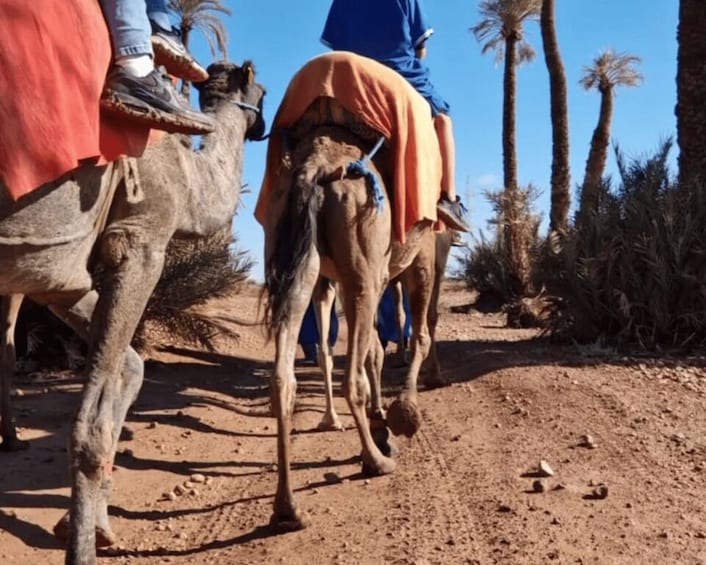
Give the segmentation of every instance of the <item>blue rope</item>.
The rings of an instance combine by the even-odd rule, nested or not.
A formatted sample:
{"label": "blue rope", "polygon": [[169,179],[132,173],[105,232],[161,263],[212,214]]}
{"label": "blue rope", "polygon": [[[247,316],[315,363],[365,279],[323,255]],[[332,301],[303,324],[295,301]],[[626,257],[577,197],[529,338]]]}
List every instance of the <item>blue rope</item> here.
{"label": "blue rope", "polygon": [[364,177],[368,185],[369,191],[378,212],[381,212],[383,208],[384,196],[380,181],[376,174],[368,168],[367,164],[375,155],[381,147],[385,140],[382,135],[370,152],[361,159],[353,161],[347,165],[346,171],[346,175]]}

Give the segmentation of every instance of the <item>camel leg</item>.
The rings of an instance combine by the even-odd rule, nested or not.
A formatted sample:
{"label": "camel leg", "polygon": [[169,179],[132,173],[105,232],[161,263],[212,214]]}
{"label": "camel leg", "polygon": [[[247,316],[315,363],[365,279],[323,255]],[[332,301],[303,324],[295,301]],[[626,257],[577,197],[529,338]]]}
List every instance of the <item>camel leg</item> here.
{"label": "camel leg", "polygon": [[386,457],[396,457],[399,451],[392,440],[386,421],[386,413],[382,403],[381,378],[384,361],[384,349],[377,335],[374,331],[366,362],[366,370],[370,385],[369,408],[368,414],[370,422],[370,428],[375,444]]}
{"label": "camel leg", "polygon": [[16,429],[14,425],[13,407],[10,397],[12,382],[16,366],[15,329],[18,313],[23,300],[23,294],[3,296],[1,300],[0,316],[3,324],[2,341],[2,358],[0,362],[0,370],[2,374],[0,378],[1,393],[0,408],[0,436],[2,440],[0,451],[16,451],[28,448],[30,443],[18,439]]}
{"label": "camel leg", "polygon": [[395,355],[393,359],[393,367],[404,367],[409,365],[409,353],[406,339],[404,335],[404,331],[406,320],[406,315],[404,307],[404,295],[402,281],[398,278],[391,283],[396,307],[395,311],[396,317],[396,325],[398,329],[398,337]]}
{"label": "camel leg", "polygon": [[271,398],[272,410],[277,420],[278,483],[274,501],[273,513],[270,522],[272,528],[281,532],[298,530],[308,526],[310,522],[308,515],[297,507],[291,483],[291,468],[290,438],[297,385],[294,373],[294,365],[299,331],[317,279],[320,261],[318,253],[310,253],[305,260],[308,264],[301,270],[304,274],[293,283],[287,298],[287,316],[277,329],[275,340],[276,349],[274,367],[271,379]]}
{"label": "camel leg", "polygon": [[[136,399],[143,382],[144,364],[141,358],[131,346],[124,353],[118,388],[118,396],[113,407],[113,423],[111,452],[114,456],[121,430],[129,408]],[[57,304],[50,306],[51,310],[83,339],[88,340],[92,315],[99,295],[93,290],[70,308]],[[117,539],[109,523],[108,506],[112,489],[112,465],[103,475],[95,506],[96,516],[96,547],[106,547],[114,544]],[[53,528],[57,538],[63,541],[68,539],[70,524],[70,514],[68,511]]]}
{"label": "camel leg", "polygon": [[412,333],[412,358],[407,372],[405,386],[399,398],[393,402],[388,411],[387,423],[391,431],[396,435],[403,434],[408,437],[412,437],[421,425],[421,416],[417,404],[417,382],[422,363],[429,353],[430,345],[430,339],[427,323],[427,314],[432,294],[433,280],[434,252],[433,246],[423,246],[405,275],[405,281],[409,294],[413,326]]}
{"label": "camel leg", "polygon": [[333,352],[328,339],[330,328],[330,315],[333,307],[335,295],[335,287],[328,279],[320,278],[315,288],[313,298],[316,317],[319,330],[318,362],[324,377],[326,406],[324,415],[317,428],[323,430],[342,430],[343,426],[335,410],[333,400],[333,386],[332,382],[333,364]]}
{"label": "camel leg", "polygon": [[[358,269],[344,277],[345,292],[344,296],[346,317],[349,330],[344,385],[344,393],[355,421],[362,445],[363,472],[369,475],[380,475],[393,472],[396,466],[395,461],[384,455],[375,443],[368,422],[366,412],[370,387],[365,369],[365,365],[372,346],[375,312],[382,293],[383,279],[376,281],[366,265],[358,265]],[[380,355],[381,345],[378,340],[376,347],[376,355]]]}
{"label": "camel leg", "polygon": [[[103,283],[102,294],[98,299],[91,293],[70,306],[55,306],[55,310],[62,311],[67,321],[91,320],[91,337],[86,364],[86,379],[79,408],[74,419],[70,444],[72,496],[69,511],[71,517],[66,557],[66,562],[72,565],[93,565],[96,561],[95,551],[98,520],[107,520],[107,511],[103,517],[104,500],[110,487],[115,449],[128,407],[134,399],[141,380],[141,370],[135,371],[133,358],[126,361],[125,355],[150,295],[161,274],[164,258],[163,250],[126,246],[122,230],[114,229],[104,240],[104,245],[113,245],[122,252],[115,257],[114,268]],[[90,313],[95,304],[92,319]]]}
{"label": "camel leg", "polygon": [[422,371],[424,385],[430,389],[446,386],[448,382],[441,374],[441,368],[437,353],[436,330],[439,315],[438,310],[438,304],[440,296],[441,286],[444,277],[454,232],[447,230],[436,235],[434,280],[431,299],[428,314],[428,324],[431,341],[429,357],[425,361]]}

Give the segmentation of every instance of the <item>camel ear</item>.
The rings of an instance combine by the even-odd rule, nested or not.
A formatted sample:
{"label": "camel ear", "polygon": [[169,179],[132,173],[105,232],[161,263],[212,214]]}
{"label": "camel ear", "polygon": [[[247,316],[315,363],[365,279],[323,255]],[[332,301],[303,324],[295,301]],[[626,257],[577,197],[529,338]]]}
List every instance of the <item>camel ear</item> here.
{"label": "camel ear", "polygon": [[245,80],[245,85],[251,85],[254,83],[255,71],[253,66],[250,61],[246,61],[242,66],[242,70],[244,74]]}

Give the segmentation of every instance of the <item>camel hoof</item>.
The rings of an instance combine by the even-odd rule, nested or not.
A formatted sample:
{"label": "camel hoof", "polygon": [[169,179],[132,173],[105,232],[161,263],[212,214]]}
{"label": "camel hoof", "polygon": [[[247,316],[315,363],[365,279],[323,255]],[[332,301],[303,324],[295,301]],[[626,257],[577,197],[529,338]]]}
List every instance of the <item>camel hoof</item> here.
{"label": "camel hoof", "polygon": [[394,435],[404,435],[411,438],[418,430],[421,426],[422,419],[421,414],[416,404],[406,399],[397,399],[392,403],[387,412],[387,425]]}
{"label": "camel hoof", "polygon": [[297,531],[309,527],[312,521],[306,512],[295,509],[286,513],[280,513],[274,512],[270,520],[270,528],[276,533],[287,533]]}
{"label": "camel hoof", "polygon": [[381,428],[374,428],[370,430],[375,444],[380,450],[384,456],[393,458],[398,456],[399,450],[395,443],[390,439],[390,431],[385,427]]}
{"label": "camel hoof", "polygon": [[30,447],[30,442],[21,440],[16,437],[2,437],[2,443],[0,443],[0,451],[7,452],[13,452],[25,450]]}
{"label": "camel hoof", "polygon": [[340,431],[344,429],[343,425],[340,421],[337,415],[332,416],[327,414],[322,418],[316,429],[323,431]]}
{"label": "camel hoof", "polygon": [[362,470],[362,474],[367,477],[374,477],[389,474],[395,471],[397,465],[395,461],[388,457],[383,456],[373,461],[367,461],[363,458]]}
{"label": "camel hoof", "polygon": [[[111,546],[115,544],[117,540],[117,537],[109,526],[96,526],[95,531],[95,535],[96,539],[95,544],[96,548],[102,548]],[[70,516],[67,512],[57,523],[54,527],[53,530],[55,537],[60,541],[65,544],[69,537],[70,521]]]}

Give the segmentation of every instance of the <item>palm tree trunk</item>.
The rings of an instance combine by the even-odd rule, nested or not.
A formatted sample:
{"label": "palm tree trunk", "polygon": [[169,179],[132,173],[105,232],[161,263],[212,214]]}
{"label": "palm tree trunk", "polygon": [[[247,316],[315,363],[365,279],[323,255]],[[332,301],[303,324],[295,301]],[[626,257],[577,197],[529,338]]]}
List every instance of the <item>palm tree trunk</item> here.
{"label": "palm tree trunk", "polygon": [[603,175],[607,159],[607,155],[610,139],[610,134],[613,106],[613,91],[611,87],[600,87],[601,103],[598,123],[594,131],[591,142],[589,154],[586,165],[585,175],[581,193],[578,219],[579,227],[586,227],[589,218],[598,211],[599,197]]}
{"label": "palm tree trunk", "polygon": [[678,36],[677,105],[677,139],[680,150],[679,161],[679,172],[680,180],[688,183],[697,182],[706,193],[706,63],[706,11],[703,0],[680,0]]}
{"label": "palm tree trunk", "polygon": [[[184,46],[188,52],[188,44],[189,42],[191,29],[190,26],[184,25],[182,20],[181,35],[181,39]],[[190,101],[191,86],[191,82],[186,80],[182,80],[181,87],[181,93],[187,101]]]}
{"label": "palm tree trunk", "polygon": [[506,191],[516,191],[518,187],[518,181],[516,149],[516,121],[515,117],[516,97],[516,48],[517,38],[511,34],[506,41],[503,86],[504,95],[503,104],[503,121],[502,125],[504,186]]}
{"label": "palm tree trunk", "polygon": [[511,33],[506,40],[503,94],[503,129],[502,134],[503,144],[504,194],[503,200],[504,224],[503,222],[505,256],[514,293],[518,296],[527,296],[531,293],[530,275],[531,269],[527,242],[525,236],[525,226],[521,225],[518,216],[520,205],[520,198],[518,182],[516,147],[516,53],[517,37]]}
{"label": "palm tree trunk", "polygon": [[550,99],[552,130],[551,204],[550,209],[550,230],[564,235],[568,229],[568,214],[570,203],[569,133],[568,118],[567,86],[564,65],[560,54],[556,32],[554,17],[554,0],[543,0],[540,20],[544,54],[550,81]]}

